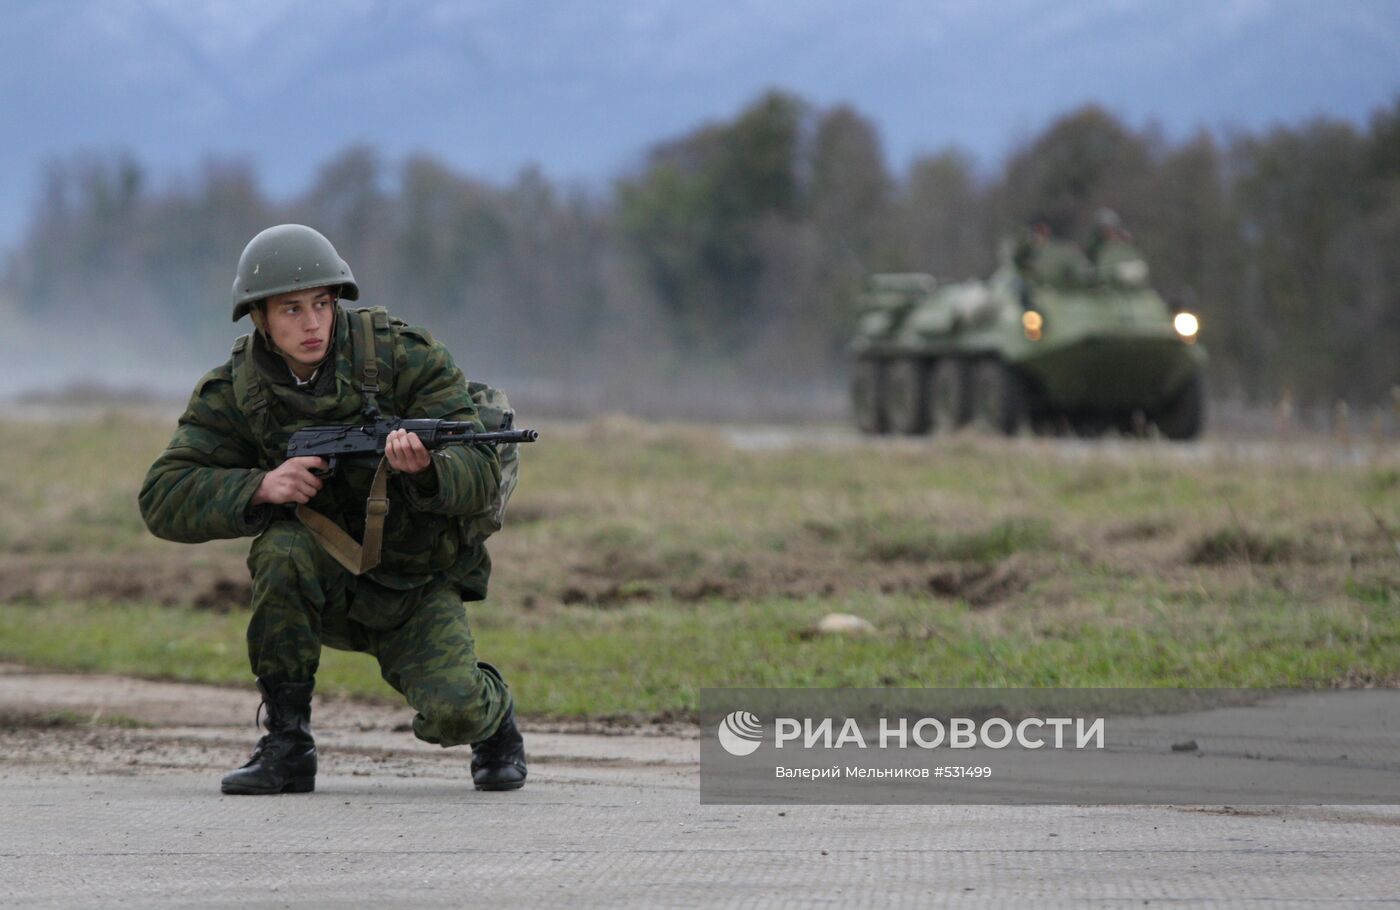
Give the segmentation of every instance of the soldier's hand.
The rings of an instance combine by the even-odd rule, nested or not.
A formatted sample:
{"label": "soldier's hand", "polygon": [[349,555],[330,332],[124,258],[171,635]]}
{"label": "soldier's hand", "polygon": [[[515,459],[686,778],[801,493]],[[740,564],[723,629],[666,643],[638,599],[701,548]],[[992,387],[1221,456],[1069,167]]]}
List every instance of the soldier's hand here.
{"label": "soldier's hand", "polygon": [[431,454],[416,434],[402,429],[391,431],[386,440],[385,456],[392,468],[402,473],[417,474],[428,468],[431,463]]}
{"label": "soldier's hand", "polygon": [[324,470],[329,466],[324,458],[312,456],[290,458],[265,475],[251,501],[251,505],[296,503],[303,504],[311,501],[323,486],[323,479],[312,473],[312,469]]}

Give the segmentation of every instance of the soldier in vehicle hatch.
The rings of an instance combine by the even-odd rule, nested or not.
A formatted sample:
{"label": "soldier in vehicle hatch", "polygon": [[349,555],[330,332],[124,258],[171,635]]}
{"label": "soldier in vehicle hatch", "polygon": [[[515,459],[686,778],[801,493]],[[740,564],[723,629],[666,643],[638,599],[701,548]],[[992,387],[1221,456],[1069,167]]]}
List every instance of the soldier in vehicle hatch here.
{"label": "soldier in vehicle hatch", "polygon": [[1083,283],[1091,272],[1089,261],[1076,243],[1055,237],[1048,223],[1037,219],[1018,240],[1013,251],[1013,261],[1019,274],[1028,282],[1063,286],[1077,286]]}
{"label": "soldier in vehicle hatch", "polygon": [[[388,469],[387,498],[367,499],[374,469],[345,465],[326,478],[324,458],[283,458],[289,435],[307,425],[360,424],[370,412],[473,422],[481,429],[477,403],[448,351],[424,330],[393,319],[382,309],[346,310],[338,301],[359,299],[352,272],[325,237],[304,225],[280,225],[261,232],[248,243],[239,261],[232,296],[233,321],[250,314],[256,331],[237,340],[231,359],[200,379],[168,447],[150,468],[140,493],[141,514],[155,536],[190,543],[219,538],[255,537],[248,558],[254,602],[246,639],[251,667],[262,695],[266,730],[247,763],[222,779],[222,791],[233,795],[313,791],[317,756],[310,728],[312,694],[322,646],[369,653],[378,660],[383,677],[417,711],[412,729],[420,739],[445,746],[472,745],[472,776],[478,790],[511,790],[523,786],[528,769],[510,691],[498,669],[478,660],[463,602],[484,599],[491,565],[483,543],[514,481],[511,472],[503,484],[502,457],[489,446],[453,445],[431,453],[417,436],[398,429],[388,438],[380,471]],[[349,535],[379,538],[379,565],[361,575],[332,554],[303,516],[312,509]]]}
{"label": "soldier in vehicle hatch", "polygon": [[1040,285],[1059,287],[1079,287],[1086,283],[1092,273],[1092,268],[1084,254],[1076,243],[1055,237],[1049,224],[1038,218],[1016,239],[1011,251],[1012,262],[1015,267],[1016,292],[1023,308],[1029,310],[1036,308],[1035,286]]}
{"label": "soldier in vehicle hatch", "polygon": [[1117,213],[1110,209],[1101,208],[1096,213],[1085,250],[1091,263],[1095,280],[1102,283],[1115,283],[1132,286],[1143,286],[1147,284],[1148,268],[1142,253],[1134,244],[1132,236],[1126,229]]}

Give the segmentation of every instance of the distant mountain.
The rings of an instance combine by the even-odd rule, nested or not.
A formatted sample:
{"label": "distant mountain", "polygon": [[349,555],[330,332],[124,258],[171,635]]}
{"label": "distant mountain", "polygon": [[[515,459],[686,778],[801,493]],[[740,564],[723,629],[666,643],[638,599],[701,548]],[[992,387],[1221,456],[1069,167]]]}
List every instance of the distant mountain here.
{"label": "distant mountain", "polygon": [[696,3],[666,0],[645,3],[346,0],[294,3],[271,0],[0,0],[0,247],[14,241],[47,156],[126,148],[163,175],[188,171],[206,154],[248,157],[275,193],[299,190],[325,157],[352,141],[370,142],[392,158],[422,150],[484,177],[503,178],[532,161],[554,176],[600,185],[636,161],[649,144],[733,111],[766,87],[783,86],[821,105],[848,100],[879,123],[895,166],[937,146],[960,144],[989,162],[1062,110],[1095,99],[1137,124],[1156,119],[1173,136],[1201,127],[1259,127],[1323,114],[1358,120],[1400,91],[1400,2],[1290,0],[1000,0],[990,3],[919,0]]}

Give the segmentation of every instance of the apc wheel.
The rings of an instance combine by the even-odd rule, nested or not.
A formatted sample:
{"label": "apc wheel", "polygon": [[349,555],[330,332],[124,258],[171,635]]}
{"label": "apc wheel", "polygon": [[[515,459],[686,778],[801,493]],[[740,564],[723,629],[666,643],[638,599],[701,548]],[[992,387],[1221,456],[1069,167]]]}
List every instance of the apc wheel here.
{"label": "apc wheel", "polygon": [[1197,438],[1203,431],[1206,407],[1204,382],[1202,376],[1198,373],[1193,375],[1178,394],[1164,407],[1152,415],[1152,419],[1163,436],[1171,440],[1183,441]]}
{"label": "apc wheel", "polygon": [[878,360],[863,359],[856,362],[852,383],[852,404],[856,426],[861,432],[869,434],[883,434],[889,432],[889,422],[885,404],[885,365]]}
{"label": "apc wheel", "polygon": [[997,359],[985,359],[977,363],[973,369],[973,419],[978,426],[988,431],[1010,436],[1016,433],[1026,417],[1025,394],[1021,378],[1012,367]]}
{"label": "apc wheel", "polygon": [[972,417],[968,364],[959,358],[940,358],[933,368],[930,383],[928,412],[934,431],[944,433],[956,431],[966,425]]}
{"label": "apc wheel", "polygon": [[929,390],[929,366],[927,361],[915,358],[905,358],[891,362],[885,369],[885,404],[890,428],[899,433],[918,435],[928,432],[930,423],[928,402]]}

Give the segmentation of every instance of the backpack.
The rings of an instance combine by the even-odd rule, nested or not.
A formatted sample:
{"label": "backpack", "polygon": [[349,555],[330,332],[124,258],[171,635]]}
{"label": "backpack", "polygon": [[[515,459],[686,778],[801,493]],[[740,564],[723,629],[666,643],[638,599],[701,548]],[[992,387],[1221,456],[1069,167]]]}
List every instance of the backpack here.
{"label": "backpack", "polygon": [[[463,520],[463,541],[469,546],[475,546],[502,528],[506,507],[518,481],[519,461],[519,443],[496,445],[500,468],[501,478],[496,493],[487,509]],[[481,382],[468,380],[468,391],[478,411],[478,417],[486,431],[510,430],[514,428],[515,413],[504,392]]]}
{"label": "backpack", "polygon": [[[398,334],[408,323],[390,316],[384,306],[343,310],[349,321],[353,361],[352,384],[363,397],[366,414],[379,414],[378,396],[385,391],[391,395],[394,387],[394,355],[398,347]],[[514,444],[495,445],[502,475],[496,492],[484,510],[458,519],[459,534],[465,546],[477,546],[503,527],[505,510],[518,481],[519,446]],[[251,353],[251,335],[245,333],[234,342],[231,361],[235,399],[258,437],[265,439],[270,428],[267,401],[256,368],[246,362]],[[479,381],[467,381],[467,390],[486,432],[512,429],[515,413],[504,392]],[[319,532],[330,520],[301,505],[297,513],[324,545],[328,543]],[[358,575],[373,568],[378,559],[378,540],[368,566],[356,556],[353,565],[336,550],[328,549],[348,569]],[[379,496],[383,497],[382,471],[378,471],[375,483]],[[370,524],[367,518],[365,547],[370,547]]]}

